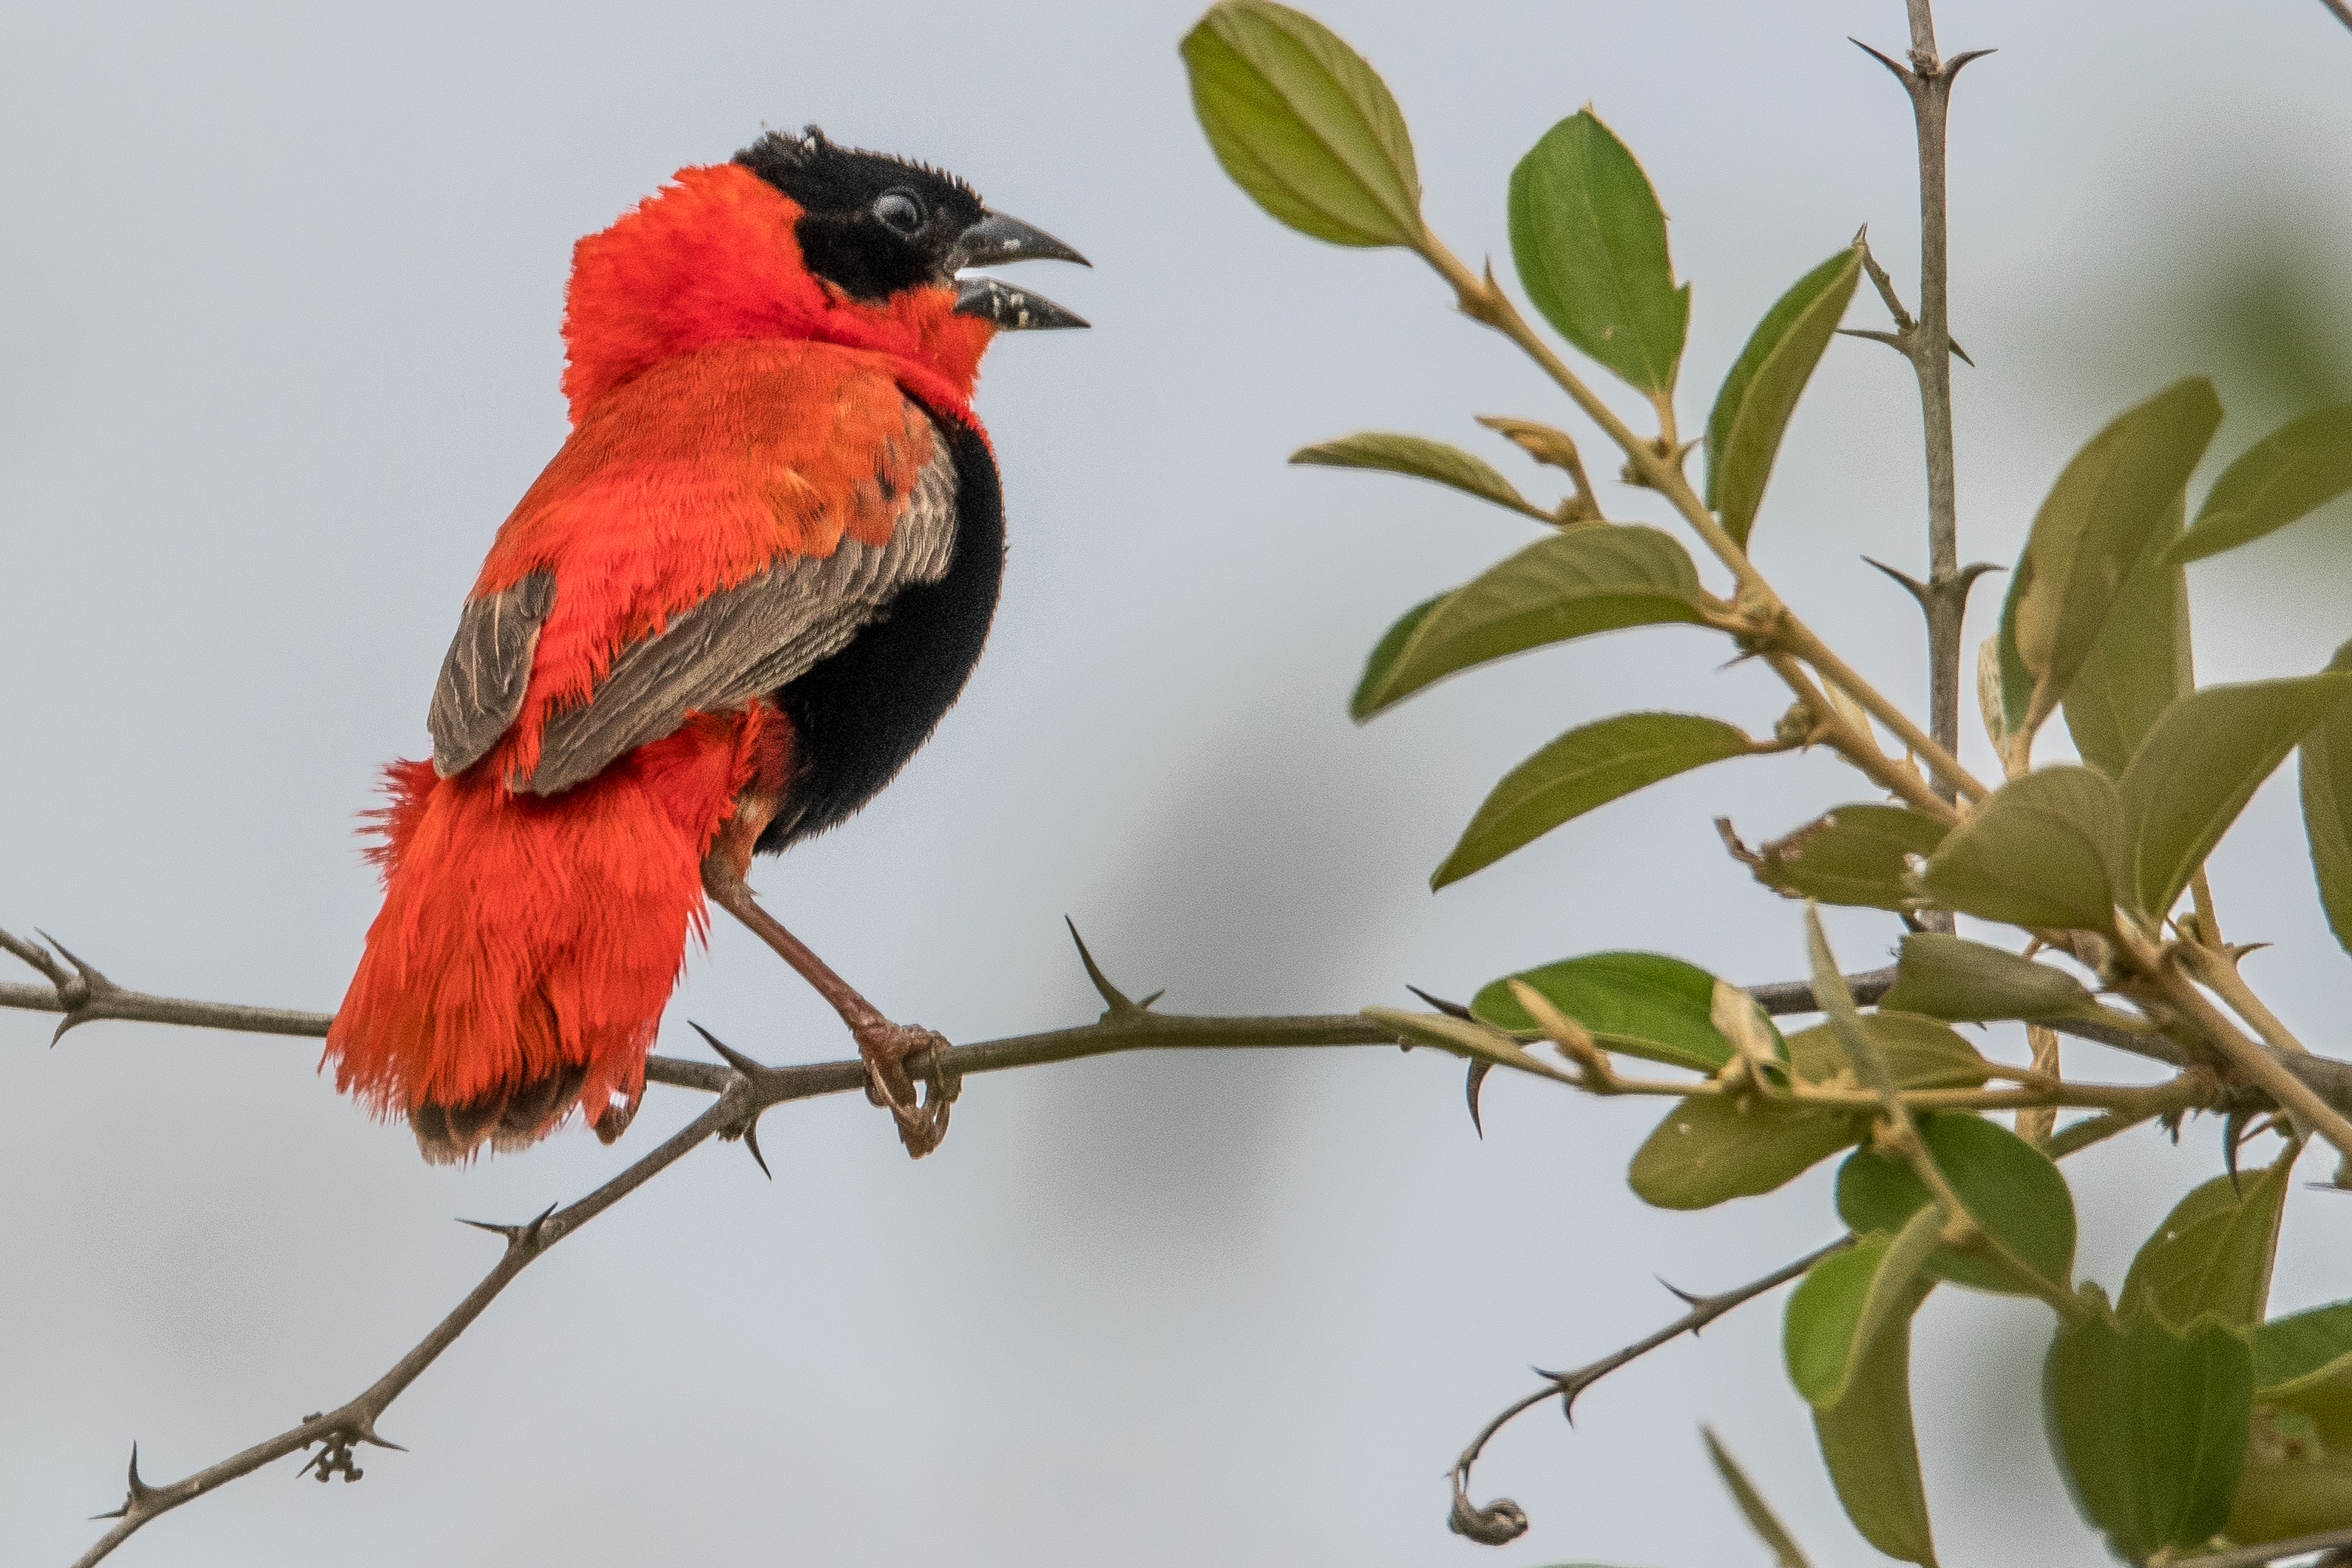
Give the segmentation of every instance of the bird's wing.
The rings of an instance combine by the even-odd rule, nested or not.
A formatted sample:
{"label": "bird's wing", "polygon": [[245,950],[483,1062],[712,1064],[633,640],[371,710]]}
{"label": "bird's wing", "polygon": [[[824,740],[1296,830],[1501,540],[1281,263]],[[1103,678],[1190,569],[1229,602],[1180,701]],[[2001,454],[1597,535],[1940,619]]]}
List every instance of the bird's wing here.
{"label": "bird's wing", "polygon": [[720,388],[696,417],[680,417],[658,371],[605,400],[614,406],[583,424],[502,530],[484,576],[505,584],[468,601],[436,685],[429,716],[436,770],[446,778],[473,767],[514,736],[509,787],[547,796],[590,779],[628,751],[676,731],[688,711],[722,709],[781,687],[845,646],[906,587],[944,578],[954,555],[957,476],[950,441],[886,376],[813,363],[803,347],[694,371]]}
{"label": "bird's wing", "polygon": [[950,569],[954,542],[956,474],[949,444],[941,439],[922,466],[885,544],[876,547],[845,536],[827,558],[792,557],[735,587],[717,591],[624,651],[584,706],[556,711],[545,724],[538,764],[514,786],[545,796],[590,779],[623,754],[677,730],[689,710],[726,708],[780,688],[844,647],[908,585],[938,581]]}
{"label": "bird's wing", "polygon": [[468,601],[445,660],[433,695],[427,724],[435,739],[435,768],[443,778],[463,771],[488,753],[519,714],[523,703],[540,632],[555,595],[554,573],[541,568],[506,590]]}

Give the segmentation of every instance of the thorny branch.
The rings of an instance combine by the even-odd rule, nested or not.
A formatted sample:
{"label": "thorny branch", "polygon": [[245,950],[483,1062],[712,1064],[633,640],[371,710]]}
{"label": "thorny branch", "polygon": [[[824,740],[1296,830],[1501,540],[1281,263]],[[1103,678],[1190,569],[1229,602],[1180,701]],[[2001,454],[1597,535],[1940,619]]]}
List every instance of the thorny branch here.
{"label": "thorny branch", "polygon": [[[1920,219],[1920,311],[1916,320],[1904,310],[1884,269],[1868,257],[1868,273],[1897,324],[1895,334],[1881,336],[1911,361],[1920,388],[1928,497],[1929,570],[1924,584],[1887,567],[1880,567],[1912,592],[1927,621],[1930,661],[1930,734],[1954,755],[1958,748],[1963,623],[1969,591],[1983,565],[1961,569],[1958,560],[1951,360],[1956,350],[1948,329],[1948,215],[1947,159],[1948,113],[1952,87],[1961,68],[1990,50],[1969,51],[1945,62],[1938,56],[1929,0],[1907,0],[1911,42],[1907,66],[1854,40],[1898,78],[1913,105],[1918,153]],[[1938,779],[1937,792],[1951,800],[1951,782]]]}
{"label": "thorny branch", "polygon": [[116,1523],[75,1563],[75,1568],[91,1568],[150,1521],[227,1483],[313,1445],[326,1445],[322,1457],[341,1469],[356,1443],[397,1449],[376,1432],[375,1423],[388,1406],[472,1323],[505,1287],[538,1257],[715,1134],[725,1134],[752,1111],[756,1094],[747,1080],[737,1079],[709,1108],[647,1155],[575,1203],[516,1226],[473,1223],[504,1237],[508,1245],[497,1264],[427,1335],[358,1396],[333,1410],[311,1416],[291,1428],[178,1481],[158,1486],[142,1481],[134,1446],[124,1504],[105,1517]]}
{"label": "thorny branch", "polygon": [[[673,1136],[584,1197],[521,1225],[483,1227],[507,1238],[507,1250],[467,1296],[390,1371],[353,1399],[193,1475],[159,1487],[140,1477],[134,1451],[127,1497],[112,1528],[76,1565],[86,1568],[159,1515],[289,1455],[320,1444],[344,1459],[354,1444],[391,1447],[374,1429],[381,1415],[532,1260],[711,1136],[742,1139],[757,1159],[757,1122],[765,1110],[782,1103],[864,1089],[866,1070],[858,1061],[769,1067],[711,1040],[727,1065],[657,1056],[647,1059],[647,1081],[714,1093],[718,1101]],[[1161,1014],[1123,994],[1104,974],[1080,940],[1080,957],[1107,1006],[1094,1024],[949,1048],[915,1065],[923,1075],[945,1078],[1147,1049],[1268,1048],[1402,1044],[1395,1033],[1357,1014],[1231,1018]],[[0,985],[0,1007],[63,1013],[57,1033],[100,1018],[315,1038],[325,1036],[331,1015],[162,997],[126,989],[52,940],[47,948],[0,930],[0,946],[42,972],[47,985]],[[1685,1320],[1591,1367],[1557,1376],[1549,1386],[1503,1412],[1466,1451],[1455,1472],[1455,1527],[1477,1539],[1510,1539],[1493,1533],[1525,1517],[1507,1502],[1477,1511],[1467,1503],[1467,1469],[1489,1437],[1512,1417],[1555,1394],[1568,1400],[1601,1376],[1803,1270],[1812,1258],[1752,1286],[1698,1301]],[[2352,1063],[2247,1042],[2330,1104],[2352,1109]],[[2163,1037],[2069,1019],[2058,1028],[2182,1065],[2186,1054]],[[2150,1109],[2137,1103],[2068,1129],[2052,1153],[2064,1153],[2144,1120]],[[1750,994],[1776,1016],[1821,1010],[1811,983],[1793,981],[1755,987]],[[1896,973],[1890,967],[1852,976],[1848,987],[1865,1006],[1890,989]]]}
{"label": "thorny branch", "polygon": [[1697,1296],[1666,1286],[1691,1307],[1686,1313],[1651,1334],[1584,1366],[1562,1373],[1540,1373],[1547,1384],[1503,1410],[1488,1422],[1458,1458],[1452,1472],[1453,1507],[1449,1528],[1483,1544],[1499,1545],[1517,1538],[1529,1527],[1527,1514],[1515,1501],[1503,1498],[1480,1508],[1472,1503],[1468,1490],[1471,1472],[1486,1446],[1506,1425],[1528,1410],[1556,1396],[1561,1400],[1561,1415],[1572,1422],[1573,1403],[1588,1387],[1626,1364],[1686,1333],[1694,1334],[1729,1311],[1801,1276],[1817,1261],[1853,1244],[1853,1236],[1841,1238],[1751,1282],[1714,1295]]}
{"label": "thorny branch", "polygon": [[[349,1450],[360,1444],[396,1448],[377,1434],[376,1423],[389,1406],[464,1332],[516,1276],[557,1243],[714,1135],[744,1141],[757,1159],[756,1126],[761,1113],[778,1103],[864,1088],[865,1068],[856,1061],[783,1068],[767,1067],[710,1039],[728,1066],[657,1057],[647,1060],[648,1080],[717,1093],[717,1101],[678,1132],[583,1198],[519,1225],[476,1224],[506,1239],[500,1260],[446,1318],[378,1380],[352,1399],[180,1480],[156,1486],[141,1477],[134,1447],[126,1497],[110,1530],[75,1563],[89,1568],[152,1520],[247,1474],[313,1446],[325,1445],[312,1462],[352,1476]],[[1104,977],[1080,943],[1087,968],[1108,1005],[1095,1025],[949,1049],[914,1065],[919,1073],[936,1078],[1070,1060],[1136,1049],[1400,1044],[1393,1035],[1355,1015],[1249,1019],[1160,1015],[1125,996]],[[96,1017],[227,1028],[295,1036],[323,1037],[330,1016],[150,996],[119,988],[84,961],[0,932],[0,946],[42,971],[49,986],[0,986],[0,1006],[65,1013],[57,1033]]]}
{"label": "thorny branch", "polygon": [[[1946,143],[1951,86],[1959,70],[1988,49],[1939,59],[1929,0],[1906,0],[1912,38],[1908,67],[1855,40],[1901,80],[1913,103],[1920,154],[1921,313],[1913,319],[1865,246],[1864,266],[1897,330],[1853,332],[1891,344],[1912,362],[1920,385],[1929,503],[1929,575],[1925,584],[1874,561],[1914,594],[1928,622],[1931,671],[1930,727],[1924,736],[1803,626],[1714,525],[1680,473],[1608,413],[1532,332],[1489,278],[1482,285],[1433,238],[1425,255],[1455,288],[1468,313],[1511,336],[1628,452],[1632,470],[1670,498],[1732,570],[1785,678],[1809,695],[1800,660],[1873,713],[1927,763],[1933,793],[1945,804],[1986,792],[1958,763],[1961,631],[1969,588],[1987,565],[1958,566],[1950,358],[1960,351],[1949,334]],[[647,1080],[717,1094],[714,1103],[665,1142],[579,1200],[518,1225],[467,1221],[505,1238],[501,1258],[457,1305],[384,1375],[352,1400],[180,1480],[159,1486],[142,1478],[133,1445],[124,1505],[103,1517],[116,1522],[75,1564],[89,1568],[152,1519],[284,1457],[319,1447],[305,1473],[360,1475],[350,1450],[361,1444],[397,1449],[375,1430],[378,1418],[533,1260],[712,1136],[743,1140],[757,1160],[757,1120],[773,1104],[863,1088],[865,1067],[852,1061],[775,1069],[704,1035],[728,1065],[650,1056]],[[919,1066],[933,1080],[1140,1049],[1402,1044],[1391,1032],[1357,1015],[1222,1019],[1152,1013],[1111,986],[1080,942],[1087,969],[1108,1005],[1097,1024],[937,1051]],[[51,1042],[82,1023],[111,1019],[320,1039],[331,1015],[154,996],[125,989],[50,937],[47,948],[0,930],[0,946],[42,973],[48,985],[0,984],[0,1007],[62,1013]],[[1519,1414],[1557,1396],[1566,1417],[1585,1388],[1644,1354],[1791,1281],[1853,1239],[1846,1236],[1744,1286],[1704,1298],[1676,1291],[1691,1310],[1656,1332],[1585,1366],[1557,1375],[1487,1422],[1453,1468],[1453,1530],[1487,1544],[1511,1541],[1528,1528],[1526,1513],[1507,1498],[1479,1509],[1469,1501],[1469,1473],[1488,1441]],[[2352,1110],[2352,1064],[2310,1055],[2232,991],[2234,963],[2226,977],[2200,972],[2264,1038],[2247,1041],[2182,984],[2171,998],[2210,1034],[2227,1034],[2231,1061],[2305,1119],[2336,1122]],[[2178,1568],[2243,1568],[2352,1542],[2350,1529],[2181,1561]],[[2070,1019],[2057,1029],[2184,1066],[2186,1053],[2162,1037]],[[1751,994],[1772,1014],[1820,1011],[1812,986],[1796,981],[1753,988]],[[2139,1121],[2121,1112],[2076,1123],[2050,1146],[2056,1158]],[[1901,796],[1908,780],[1885,775],[1869,735],[1837,737],[1849,758]],[[1848,977],[1853,1000],[1868,1006],[1893,985],[1892,967]],[[2322,0],[2350,28],[2352,3]]]}

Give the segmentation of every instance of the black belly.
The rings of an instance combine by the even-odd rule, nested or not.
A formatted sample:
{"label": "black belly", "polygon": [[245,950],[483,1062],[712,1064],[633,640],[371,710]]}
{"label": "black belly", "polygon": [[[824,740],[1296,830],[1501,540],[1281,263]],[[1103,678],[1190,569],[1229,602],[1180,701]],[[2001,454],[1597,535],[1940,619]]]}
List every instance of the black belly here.
{"label": "black belly", "polygon": [[948,444],[958,479],[954,541],[950,570],[939,581],[907,588],[841,652],[821,662],[773,695],[794,730],[794,771],[781,809],[756,842],[758,852],[772,853],[846,820],[885,787],[929,737],[959,695],[982,650],[999,596],[1005,549],[1000,477],[983,436],[961,420],[934,413],[935,426]]}

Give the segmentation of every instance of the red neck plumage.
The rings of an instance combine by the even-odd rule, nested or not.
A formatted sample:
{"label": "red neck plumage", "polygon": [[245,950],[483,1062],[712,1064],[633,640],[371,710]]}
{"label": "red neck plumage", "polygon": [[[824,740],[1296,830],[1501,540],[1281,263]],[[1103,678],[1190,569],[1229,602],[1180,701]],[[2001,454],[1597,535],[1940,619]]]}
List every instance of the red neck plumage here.
{"label": "red neck plumage", "polygon": [[910,289],[880,303],[856,301],[807,271],[793,229],[801,209],[747,168],[732,163],[686,168],[664,189],[575,247],[563,329],[569,355],[562,383],[574,425],[597,397],[658,361],[719,343],[763,339],[821,341],[886,355],[896,361],[901,386],[933,410],[972,423],[969,401],[992,328],[980,319],[953,315],[955,290],[946,287]]}

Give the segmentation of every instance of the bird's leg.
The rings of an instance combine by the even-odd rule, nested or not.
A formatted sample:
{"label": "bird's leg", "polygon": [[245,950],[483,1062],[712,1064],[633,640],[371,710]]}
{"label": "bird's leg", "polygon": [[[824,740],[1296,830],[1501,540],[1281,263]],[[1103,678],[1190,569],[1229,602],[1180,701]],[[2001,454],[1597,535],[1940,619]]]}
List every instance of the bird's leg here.
{"label": "bird's leg", "polygon": [[723,846],[716,846],[701,868],[707,895],[740,921],[793,967],[839,1013],[856,1040],[868,1073],[868,1099],[890,1110],[909,1155],[918,1159],[936,1148],[945,1134],[951,1104],[960,1089],[960,1081],[931,1065],[926,1075],[927,1089],[919,1103],[908,1061],[947,1048],[949,1041],[932,1030],[889,1020],[759,904]]}

